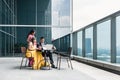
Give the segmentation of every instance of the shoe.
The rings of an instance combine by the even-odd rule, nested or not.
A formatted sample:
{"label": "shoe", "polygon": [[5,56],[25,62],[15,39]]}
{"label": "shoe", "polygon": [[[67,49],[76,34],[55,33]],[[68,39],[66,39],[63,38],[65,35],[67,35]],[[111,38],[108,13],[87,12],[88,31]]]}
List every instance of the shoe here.
{"label": "shoe", "polygon": [[56,68],[54,64],[50,67],[57,69],[57,66]]}

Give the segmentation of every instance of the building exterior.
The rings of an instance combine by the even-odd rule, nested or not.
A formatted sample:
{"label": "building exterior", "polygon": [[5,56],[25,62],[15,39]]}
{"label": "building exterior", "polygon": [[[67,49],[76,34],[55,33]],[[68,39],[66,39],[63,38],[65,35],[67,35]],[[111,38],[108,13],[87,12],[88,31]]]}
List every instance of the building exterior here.
{"label": "building exterior", "polygon": [[[51,25],[51,0],[0,0],[0,25],[4,25],[4,26],[0,26],[0,56],[9,56],[14,55],[14,52],[20,52],[20,46],[25,45],[26,45],[26,41],[27,35],[31,29],[34,29],[36,32],[36,37],[38,42],[41,36],[43,36],[45,37],[47,42],[45,43],[51,43],[51,26],[47,27],[45,26],[47,25]],[[23,25],[25,26],[16,26],[13,25]],[[12,25],[14,26],[5,26],[6,25]],[[32,25],[32,27],[30,26],[29,28],[29,25]],[[41,25],[39,26],[35,27],[37,26],[35,25]]]}
{"label": "building exterior", "polygon": [[[26,37],[29,32],[31,29],[35,29],[36,33],[37,41],[39,41],[39,39],[42,35],[43,36],[46,38],[47,43],[51,43],[51,26],[47,27],[45,26],[47,25],[51,25],[51,0],[17,0],[17,24],[19,25],[32,25],[34,26],[32,27],[27,26],[28,27],[27,28],[23,28],[23,27],[27,27],[26,26],[24,26],[21,28],[22,27],[17,28],[17,34],[18,38],[17,39],[19,40],[18,43],[22,43],[24,42],[25,44],[26,40]],[[40,26],[36,27],[34,25],[42,25],[44,26]],[[21,33],[23,34],[18,34]]]}
{"label": "building exterior", "polygon": [[[14,53],[14,47],[16,36],[16,27],[8,27],[2,26],[4,27],[0,26],[0,56],[5,56],[10,55]],[[16,3],[17,5],[17,0],[0,0],[0,24],[4,25],[13,24],[11,25],[17,24],[17,12],[16,9],[17,11]]]}

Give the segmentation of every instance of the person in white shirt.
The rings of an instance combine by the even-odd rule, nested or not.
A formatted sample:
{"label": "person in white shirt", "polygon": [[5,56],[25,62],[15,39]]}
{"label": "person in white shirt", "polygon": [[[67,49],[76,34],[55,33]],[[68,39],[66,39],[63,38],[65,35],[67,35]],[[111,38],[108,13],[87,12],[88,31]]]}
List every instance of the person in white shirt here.
{"label": "person in white shirt", "polygon": [[[49,57],[52,69],[53,68],[58,68],[56,67],[55,66],[54,64],[52,52],[48,50],[46,51],[44,51],[43,47],[45,44],[45,39],[46,38],[42,37],[41,36],[40,41],[37,45],[38,49],[39,47],[42,48],[42,55],[45,56],[45,53],[47,57]],[[54,47],[53,46],[53,48],[54,48]]]}

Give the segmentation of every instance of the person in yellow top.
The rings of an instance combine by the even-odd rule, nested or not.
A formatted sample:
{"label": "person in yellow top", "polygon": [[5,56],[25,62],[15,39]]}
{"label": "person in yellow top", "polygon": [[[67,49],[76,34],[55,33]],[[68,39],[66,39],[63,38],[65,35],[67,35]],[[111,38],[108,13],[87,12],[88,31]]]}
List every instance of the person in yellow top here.
{"label": "person in yellow top", "polygon": [[[40,46],[39,48],[37,48],[36,39],[34,38],[32,38],[31,42],[28,43],[28,48],[26,52],[26,56],[27,58],[31,58],[32,56],[33,59],[32,68],[36,70],[37,69],[39,69],[45,65],[45,62],[44,57],[43,57],[41,52],[37,50],[41,50]],[[30,53],[31,53],[31,54],[30,55]]]}

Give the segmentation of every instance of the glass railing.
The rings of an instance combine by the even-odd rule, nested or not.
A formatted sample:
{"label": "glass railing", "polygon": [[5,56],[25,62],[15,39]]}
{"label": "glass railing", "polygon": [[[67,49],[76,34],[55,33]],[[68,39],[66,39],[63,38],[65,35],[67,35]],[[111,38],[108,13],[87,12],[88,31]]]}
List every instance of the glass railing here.
{"label": "glass railing", "polygon": [[[80,56],[84,58],[88,58],[107,62],[114,63],[120,63],[120,36],[119,38],[120,30],[120,11],[117,12],[106,17],[91,24],[79,30],[72,33],[72,40],[70,40],[69,45],[73,44],[72,45],[73,49],[73,55]],[[64,50],[61,48],[60,47],[63,47],[63,45],[65,45],[64,42],[67,41],[66,36],[59,38],[54,41],[53,42],[57,44],[59,43],[59,44],[59,48],[62,52]],[[68,46],[64,46],[65,48],[69,47]],[[69,35],[71,35],[70,33]],[[63,39],[65,40],[62,40]]]}

